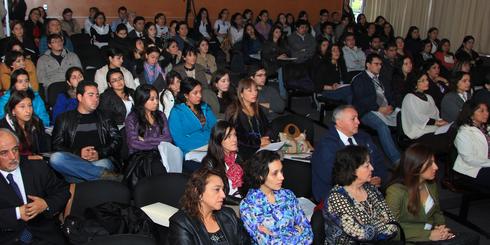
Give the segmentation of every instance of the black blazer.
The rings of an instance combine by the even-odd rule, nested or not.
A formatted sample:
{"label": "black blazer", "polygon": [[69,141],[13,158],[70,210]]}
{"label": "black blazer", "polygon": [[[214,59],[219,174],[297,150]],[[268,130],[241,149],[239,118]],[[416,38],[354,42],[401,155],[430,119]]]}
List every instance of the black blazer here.
{"label": "black blazer", "polygon": [[33,219],[27,222],[21,220],[17,220],[16,216],[15,207],[21,206],[22,203],[17,196],[4,177],[0,175],[0,244],[11,244],[18,240],[21,232],[26,228],[31,232],[36,240],[45,241],[55,244],[65,244],[63,236],[59,227],[59,223],[57,214],[63,210],[70,196],[68,184],[63,180],[59,179],[46,163],[41,161],[31,161],[21,158],[19,167],[21,171],[26,195],[31,195],[40,197],[44,199],[48,205],[49,209],[38,215]]}
{"label": "black blazer", "polygon": [[[365,70],[353,78],[351,87],[353,94],[353,105],[355,106],[361,117],[365,114],[371,111],[376,111],[380,108],[376,101],[377,97],[375,87],[371,78]],[[393,105],[393,99],[391,87],[391,84],[385,82],[381,76],[379,78],[384,88],[385,92],[384,94],[387,100],[389,105]]]}
{"label": "black blazer", "polygon": [[[169,234],[168,239],[169,244],[190,245],[213,245],[212,241],[211,241],[204,225],[200,220],[190,217],[184,211],[180,210],[170,218]],[[243,245],[250,244],[250,238],[241,221],[236,215],[232,209],[227,207],[222,207],[222,209],[214,212],[215,217],[220,229],[224,233],[229,245]]]}
{"label": "black blazer", "polygon": [[[115,121],[117,125],[123,125],[127,114],[127,111],[124,103],[122,99],[115,93],[113,89],[109,87],[103,92],[100,96],[99,110],[103,112]],[[133,89],[128,88],[128,96],[132,96],[134,91]]]}

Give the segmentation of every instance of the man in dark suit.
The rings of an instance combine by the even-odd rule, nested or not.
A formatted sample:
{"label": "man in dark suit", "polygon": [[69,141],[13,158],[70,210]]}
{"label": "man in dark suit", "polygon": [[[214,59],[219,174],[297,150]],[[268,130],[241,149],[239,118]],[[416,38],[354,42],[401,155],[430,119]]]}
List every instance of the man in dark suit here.
{"label": "man in dark suit", "polygon": [[351,105],[343,105],[336,108],[333,113],[333,120],[335,124],[330,126],[328,131],[317,143],[311,160],[312,168],[312,186],[314,197],[317,201],[324,200],[333,186],[332,179],[332,171],[336,153],[347,145],[361,145],[368,149],[370,157],[370,161],[374,169],[374,174],[371,183],[379,187],[381,184],[381,180],[386,181],[388,171],[383,157],[368,134],[358,130],[360,124],[357,111]]}
{"label": "man in dark suit", "polygon": [[19,154],[19,140],[12,132],[7,129],[0,129],[0,240],[0,244],[66,244],[58,224],[57,215],[65,206],[70,196],[68,184],[56,176],[46,163],[38,161],[30,161],[26,159],[20,159]]}

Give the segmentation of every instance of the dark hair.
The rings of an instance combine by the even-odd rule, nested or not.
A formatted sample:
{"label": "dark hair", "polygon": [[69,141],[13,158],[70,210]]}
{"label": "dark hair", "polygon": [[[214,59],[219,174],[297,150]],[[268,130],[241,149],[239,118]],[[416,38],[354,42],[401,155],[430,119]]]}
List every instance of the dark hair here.
{"label": "dark hair", "polygon": [[[412,32],[416,30],[419,30],[419,28],[415,26],[410,26],[408,30],[406,35],[405,40],[412,39]],[[420,37],[419,35],[419,39],[420,41]]]}
{"label": "dark hair", "polygon": [[[132,109],[136,115],[138,124],[138,136],[143,138],[147,129],[151,128],[151,125],[146,117],[145,108],[144,109],[145,104],[150,98],[151,91],[153,91],[158,95],[158,90],[153,85],[147,84],[142,84],[137,87],[133,94],[134,105]],[[157,110],[150,113],[154,120],[162,134],[166,126],[163,118],[160,111]]]}
{"label": "dark hair", "polygon": [[185,25],[188,29],[188,26],[187,22],[183,21],[179,21],[181,22],[178,22],[176,27],[175,30],[176,33],[179,33],[180,27]]}
{"label": "dark hair", "polygon": [[[449,39],[445,38],[441,39],[441,40],[438,45],[437,51],[443,52],[442,47],[445,43],[448,43],[450,46],[450,42]],[[448,54],[452,55],[451,51],[449,50],[448,49]]]}
{"label": "dark hair", "polygon": [[128,31],[127,26],[123,23],[121,23],[117,25],[116,29],[116,33],[121,32],[119,31],[125,30],[126,32]]}
{"label": "dark hair", "polygon": [[375,53],[373,53],[369,54],[366,58],[366,64],[369,64],[367,63],[371,64],[374,59],[378,59],[382,61],[383,60],[381,56]]}
{"label": "dark hair", "polygon": [[165,109],[165,105],[163,100],[165,95],[165,91],[169,90],[174,98],[176,104],[181,102],[174,96],[174,92],[170,90],[170,86],[174,81],[176,79],[182,81],[182,79],[181,75],[177,72],[173,70],[172,70],[165,75],[166,86],[160,95],[159,100],[159,101],[163,108],[164,111]]}
{"label": "dark hair", "polygon": [[449,80],[449,86],[451,91],[455,91],[457,90],[457,86],[458,82],[462,79],[464,75],[467,75],[471,77],[470,73],[465,72],[461,71],[455,71],[451,76]]}
{"label": "dark hair", "polygon": [[53,39],[57,39],[64,40],[63,36],[62,35],[57,33],[52,33],[54,34],[49,34],[47,38],[47,43],[50,44]]}
{"label": "dark hair", "polygon": [[[473,122],[472,117],[477,110],[479,109],[482,104],[487,106],[487,110],[489,105],[487,103],[478,101],[474,99],[470,99],[464,103],[461,111],[456,122],[458,127],[465,125],[474,126]],[[486,124],[485,127],[481,127],[485,129],[486,129]]]}
{"label": "dark hair", "polygon": [[330,12],[326,9],[321,9],[319,13],[320,15],[327,14]]}
{"label": "dark hair", "polygon": [[24,69],[17,69],[12,72],[10,78],[11,83],[10,86],[10,91],[15,91],[15,85],[17,82],[17,80],[18,76],[22,75],[26,75],[29,79],[29,75],[28,72]]}
{"label": "dark hair", "polygon": [[298,19],[300,19],[304,17],[304,16],[308,17],[308,13],[304,10],[300,10],[302,11],[299,11],[298,15]]}
{"label": "dark hair", "polygon": [[73,13],[73,11],[69,8],[65,8],[62,13],[62,15],[68,14],[69,13]]}
{"label": "dark hair", "polygon": [[[180,91],[178,95],[178,98],[181,103],[186,103],[187,101],[185,95],[190,93],[195,87],[200,86],[202,87],[201,83],[195,79],[190,77],[186,77],[188,78],[184,78],[181,82],[181,86]],[[195,110],[199,113],[197,114],[202,114],[202,111],[200,103],[199,105],[193,105]],[[201,103],[202,105],[202,100]]]}
{"label": "dark hair", "polygon": [[367,22],[366,15],[362,13],[358,14],[360,15],[357,15],[356,22],[359,24],[361,24],[360,21],[361,18],[363,15],[366,20],[366,24]]}
{"label": "dark hair", "polygon": [[306,20],[300,19],[298,19],[295,24],[296,29],[303,25],[307,26],[307,28],[309,24]]}
{"label": "dark hair", "polygon": [[[37,116],[35,114],[34,110],[33,110],[31,118],[28,122],[25,122],[24,127],[21,127],[13,112],[15,106],[28,97],[32,102],[34,99],[34,94],[31,89],[26,91],[12,91],[8,101],[4,108],[5,112],[13,122],[13,127],[18,138],[21,146],[28,149],[34,153],[39,153],[39,149],[32,149],[33,143],[35,140],[36,131],[44,130],[44,127]],[[35,145],[38,147],[40,145]]]}
{"label": "dark hair", "polygon": [[369,156],[369,153],[367,148],[363,146],[353,145],[348,145],[344,149],[337,151],[332,172],[332,183],[342,186],[346,186],[351,184],[357,179],[356,171],[361,165],[365,163]]}
{"label": "dark hair", "polygon": [[201,203],[200,201],[202,196],[205,191],[209,176],[219,176],[225,185],[225,179],[222,173],[216,170],[207,168],[200,168],[192,174],[186,185],[186,188],[183,196],[180,202],[183,210],[186,214],[203,222],[203,217],[200,211],[201,207]]}
{"label": "dark hair", "polygon": [[107,47],[105,50],[107,58],[106,56],[106,60],[108,66],[110,63],[110,59],[108,58],[114,58],[115,56],[119,56],[124,57],[124,52],[118,48],[112,47]]}
{"label": "dark hair", "polygon": [[160,48],[158,48],[154,46],[151,46],[146,49],[146,54],[148,55],[152,53],[158,53],[160,55],[161,53],[159,49]]}
{"label": "dark hair", "polygon": [[25,58],[24,54],[20,52],[16,51],[7,51],[4,62],[6,64],[8,68],[12,68],[11,67],[18,57],[23,57]]}
{"label": "dark hair", "polygon": [[[289,13],[287,13],[286,16],[286,20],[289,25],[291,25],[292,29],[295,23],[295,18],[293,14]],[[291,17],[293,21],[291,22],[293,23],[288,23],[288,18]]]}
{"label": "dark hair", "polygon": [[381,20],[384,20],[386,23],[386,19],[382,16],[381,15],[376,17],[374,22],[377,23]]}
{"label": "dark hair", "polygon": [[392,47],[394,47],[396,50],[397,46],[396,43],[393,41],[389,41],[391,42],[387,42],[384,46],[385,50],[387,50]]}
{"label": "dark hair", "polygon": [[[241,112],[244,105],[243,104],[243,99],[241,95],[245,89],[251,88],[252,86],[256,86],[255,81],[251,78],[244,78],[239,81],[237,87],[237,96],[234,103],[233,103],[227,108],[226,113],[227,120],[232,120],[230,121],[235,122],[238,118],[239,113]],[[252,104],[252,108],[254,109],[254,113],[258,118],[259,114],[259,107],[258,102],[256,102]]]}
{"label": "dark hair", "polygon": [[438,28],[436,27],[432,27],[428,29],[427,34],[427,38],[428,40],[430,36],[430,32],[431,33],[434,31],[438,31]]}
{"label": "dark hair", "polygon": [[141,21],[145,21],[145,18],[142,16],[136,16],[133,20],[133,25],[136,25],[137,22],[143,20]]}
{"label": "dark hair", "polygon": [[94,16],[94,20],[98,18],[100,16],[102,16],[105,22],[106,19],[106,17],[104,13],[105,12],[97,12]]}
{"label": "dark hair", "polygon": [[267,10],[266,9],[262,9],[259,13],[256,18],[256,23],[260,22],[261,21],[260,16],[262,16],[264,14],[269,14]]}
{"label": "dark hair", "polygon": [[431,45],[431,49],[432,47],[432,41],[428,39],[424,39],[423,41],[422,39],[422,51],[426,50],[425,49],[425,47],[428,43],[429,44]]}
{"label": "dark hair", "polygon": [[[328,54],[330,49],[330,45],[331,43],[328,39],[324,38],[319,38],[317,41],[316,50],[316,54],[322,57],[322,58],[326,58]],[[325,54],[322,54],[321,51],[321,47],[322,43],[327,42],[330,44],[329,45],[327,49]]]}
{"label": "dark hair", "polygon": [[[107,73],[106,76],[106,81],[108,85],[107,89],[112,89],[112,87],[110,83],[110,79],[112,75],[118,73],[122,75],[122,76],[124,80],[124,75],[121,69],[119,68],[110,68]],[[127,97],[128,96],[130,95],[130,91],[128,87],[127,88],[124,81],[124,93]]]}
{"label": "dark hair", "polygon": [[81,95],[83,96],[85,92],[86,88],[87,87],[91,86],[97,88],[98,86],[98,84],[92,81],[82,80],[78,85],[76,89],[76,95]]}
{"label": "dark hair", "polygon": [[[34,11],[38,11],[40,14],[40,10],[37,8],[33,8],[29,11],[28,18],[30,21],[31,19],[30,18],[32,17],[30,17]],[[40,17],[41,19],[41,16]]]}
{"label": "dark hair", "polygon": [[71,77],[72,74],[76,71],[80,72],[83,76],[83,72],[81,68],[74,66],[69,68],[68,68],[66,72],[65,73],[65,81],[69,81]]}
{"label": "dark hair", "polygon": [[186,59],[185,58],[186,56],[190,54],[193,54],[197,56],[198,52],[198,50],[194,47],[189,45],[185,45],[187,46],[184,46],[184,48],[182,52],[182,58]]}
{"label": "dark hair", "polygon": [[233,27],[238,28],[236,21],[236,18],[237,20],[238,16],[242,16],[243,15],[238,12],[237,12],[233,14],[231,18],[231,24]]}
{"label": "dark hair", "polygon": [[244,174],[243,175],[243,185],[244,193],[247,193],[249,189],[258,189],[263,184],[264,184],[269,173],[269,164],[277,160],[281,160],[280,156],[277,152],[265,150],[263,150],[256,153],[247,161],[243,165]]}
{"label": "dark hair", "polygon": [[203,37],[204,38],[199,39],[195,46],[196,46],[196,50],[200,55],[201,51],[199,48],[200,46],[203,42],[206,42],[208,45],[209,47],[209,40],[207,38]]}
{"label": "dark hair", "polygon": [[440,64],[438,60],[434,59],[429,59],[425,61],[422,67],[424,69],[422,69],[424,73],[427,73],[428,69],[429,71],[431,67],[436,64],[440,66]]}
{"label": "dark hair", "polygon": [[475,39],[473,36],[469,35],[468,35],[464,37],[462,43],[458,49],[459,50],[463,49],[464,48],[464,44],[469,41],[472,40],[474,41]]}
{"label": "dark hair", "polygon": [[268,40],[273,42],[274,31],[279,28],[281,35],[277,42],[277,45],[281,46],[283,32],[282,34],[282,27],[276,24],[275,24],[270,30],[268,38]]}
{"label": "dark hair", "polygon": [[[230,76],[229,75],[230,72],[227,70],[223,69],[219,69],[213,73],[211,79],[211,90],[215,92],[216,94],[216,96],[219,92],[216,86],[216,84],[226,75]],[[232,86],[231,85],[231,80],[230,83],[230,89],[222,94],[223,103],[224,105],[228,105],[232,103],[234,100],[234,96],[230,90]]]}
{"label": "dark hair", "polygon": [[230,11],[226,8],[223,9],[222,8],[218,15],[218,19],[221,19],[224,12],[227,11],[229,12]]}
{"label": "dark hair", "polygon": [[157,13],[154,18],[154,22],[157,23],[157,21],[160,17],[164,17],[165,19],[165,23],[166,21],[166,17],[164,13]]}
{"label": "dark hair", "polygon": [[420,174],[428,169],[432,164],[427,164],[424,168],[424,164],[429,161],[435,155],[426,145],[417,143],[408,147],[402,155],[400,161],[392,180],[390,184],[399,183],[405,186],[408,190],[408,203],[407,208],[410,213],[414,215],[417,215],[421,206],[420,199],[419,189],[420,183]]}
{"label": "dark hair", "polygon": [[210,138],[209,140],[207,153],[205,157],[202,162],[206,165],[223,173],[224,175],[226,172],[226,166],[224,161],[225,155],[222,143],[225,139],[229,138],[234,127],[230,122],[223,120],[219,120],[214,126],[211,130]]}
{"label": "dark hair", "polygon": [[146,37],[148,37],[148,30],[151,26],[155,26],[156,29],[156,27],[155,23],[151,22],[146,22],[144,26],[143,35]]}
{"label": "dark hair", "polygon": [[259,33],[258,32],[253,24],[251,24],[249,23],[244,26],[243,39],[242,43],[243,42],[247,42],[252,39],[251,38],[249,34],[248,34],[246,30],[249,26],[253,28],[255,36],[258,41],[262,43],[264,41],[264,37]]}
{"label": "dark hair", "polygon": [[127,8],[124,6],[122,6],[118,8],[118,12],[123,11],[127,11]]}

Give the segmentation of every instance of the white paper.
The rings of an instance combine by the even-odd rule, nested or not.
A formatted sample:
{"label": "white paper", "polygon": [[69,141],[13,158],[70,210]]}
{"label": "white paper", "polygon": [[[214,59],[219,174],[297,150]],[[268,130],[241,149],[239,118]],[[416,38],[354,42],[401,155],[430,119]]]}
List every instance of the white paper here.
{"label": "white paper", "polygon": [[306,163],[310,163],[312,154],[310,151],[310,153],[306,153],[292,154],[287,154],[289,153],[284,154],[284,159],[288,159],[290,160],[302,162]]}
{"label": "white paper", "polygon": [[311,218],[314,212],[314,209],[316,206],[312,201],[308,199],[303,197],[298,197],[300,198],[297,198],[300,207],[303,211],[308,220],[311,221]]}
{"label": "white paper", "polygon": [[182,151],[179,148],[172,144],[168,142],[164,142],[162,141],[158,146],[158,150],[159,150],[162,161],[163,164],[168,173],[182,173],[182,169],[183,155]]}
{"label": "white paper", "polygon": [[269,144],[266,146],[256,151],[259,152],[263,150],[273,151],[277,151],[281,149],[284,146],[285,142],[275,142],[277,143],[273,143]]}
{"label": "white paper", "polygon": [[346,83],[348,84],[340,84],[337,86],[337,90],[338,89],[345,87],[351,86],[351,84]]}
{"label": "white paper", "polygon": [[449,123],[445,125],[438,127],[434,133],[434,135],[437,135],[446,133],[449,129],[453,123],[452,121],[451,123]]}
{"label": "white paper", "polygon": [[185,155],[185,160],[190,160],[198,162],[201,162],[204,157],[206,156],[207,152],[208,145],[203,145],[205,146],[200,147],[189,152]]}
{"label": "white paper", "polygon": [[152,204],[142,207],[141,206],[141,210],[145,212],[145,213],[154,223],[167,227],[169,227],[169,221],[170,217],[174,215],[178,210],[178,209],[169,205],[158,202],[153,204]]}

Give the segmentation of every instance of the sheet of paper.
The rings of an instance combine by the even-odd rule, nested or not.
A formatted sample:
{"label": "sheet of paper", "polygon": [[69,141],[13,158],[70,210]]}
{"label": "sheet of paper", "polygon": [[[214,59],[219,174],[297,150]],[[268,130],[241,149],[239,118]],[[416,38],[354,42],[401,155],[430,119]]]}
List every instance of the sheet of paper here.
{"label": "sheet of paper", "polygon": [[171,216],[175,214],[178,210],[177,208],[158,202],[153,204],[152,204],[142,207],[141,206],[141,210],[145,212],[154,223],[167,227],[169,227],[169,220]]}
{"label": "sheet of paper", "polygon": [[200,147],[189,152],[185,155],[185,160],[190,160],[194,161],[201,162],[207,153],[207,151],[208,145],[203,145],[205,146]]}
{"label": "sheet of paper", "polygon": [[291,160],[296,161],[307,163],[310,163],[312,154],[311,152],[309,153],[291,154],[284,154],[284,158],[287,159]]}
{"label": "sheet of paper", "polygon": [[450,128],[453,123],[452,121],[451,123],[449,123],[445,125],[438,127],[434,133],[434,135],[437,135],[446,133]]}
{"label": "sheet of paper", "polygon": [[263,147],[256,151],[258,152],[264,150],[273,151],[277,151],[283,147],[285,143],[286,142],[275,142],[277,143],[272,143],[264,147]]}

